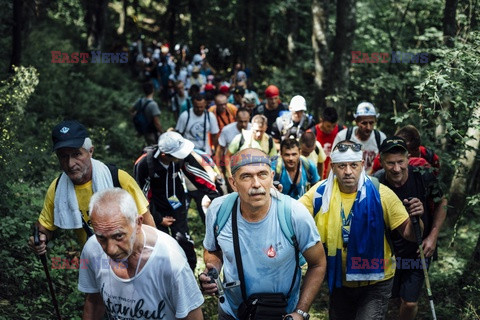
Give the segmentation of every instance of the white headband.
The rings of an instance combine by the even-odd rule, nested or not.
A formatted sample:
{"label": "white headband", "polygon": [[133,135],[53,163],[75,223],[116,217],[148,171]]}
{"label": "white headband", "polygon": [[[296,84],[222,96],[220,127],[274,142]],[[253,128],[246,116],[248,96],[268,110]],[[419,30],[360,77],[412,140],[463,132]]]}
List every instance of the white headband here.
{"label": "white headband", "polygon": [[332,164],[333,163],[356,162],[364,160],[363,159],[363,152],[361,151],[356,152],[354,151],[350,148],[348,148],[345,152],[341,152],[337,149],[334,150],[330,155]]}

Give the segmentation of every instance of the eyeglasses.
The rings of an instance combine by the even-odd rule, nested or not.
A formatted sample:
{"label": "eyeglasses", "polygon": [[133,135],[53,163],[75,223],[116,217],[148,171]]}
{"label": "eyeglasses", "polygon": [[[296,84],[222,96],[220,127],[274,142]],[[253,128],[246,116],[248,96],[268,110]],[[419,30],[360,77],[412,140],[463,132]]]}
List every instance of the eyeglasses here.
{"label": "eyeglasses", "polygon": [[356,144],[356,143],[354,144],[337,144],[335,147],[335,149],[339,150],[341,152],[345,152],[350,148],[353,150],[351,151],[357,152],[361,151],[362,145],[360,144]]}

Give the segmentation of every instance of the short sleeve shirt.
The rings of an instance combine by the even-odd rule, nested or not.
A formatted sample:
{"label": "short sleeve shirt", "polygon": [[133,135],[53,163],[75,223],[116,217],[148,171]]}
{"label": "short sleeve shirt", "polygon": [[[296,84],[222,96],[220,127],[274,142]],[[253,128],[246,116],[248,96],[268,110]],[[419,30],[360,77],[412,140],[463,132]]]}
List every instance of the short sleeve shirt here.
{"label": "short sleeve shirt", "polygon": [[[166,233],[156,230],[157,236],[157,241],[149,258],[142,269],[133,277],[129,279],[120,278],[114,273],[109,263],[109,259],[98,242],[96,236],[92,236],[85,245],[81,255],[78,290],[85,293],[100,293],[109,319],[172,319],[185,318],[190,312],[203,304],[204,299],[200,291],[195,278],[189,266],[182,250],[176,241]],[[119,263],[113,266],[119,268],[126,268],[125,264]],[[142,228],[151,228],[147,225]]]}
{"label": "short sleeve shirt", "polygon": [[[295,250],[284,235],[281,229],[277,214],[277,199],[272,196],[272,202],[268,213],[265,218],[257,222],[249,222],[242,217],[239,206],[233,210],[237,210],[237,217],[240,249],[242,254],[247,295],[263,292],[282,292],[286,295],[290,287],[295,267]],[[299,250],[303,252],[319,242],[320,238],[312,218],[304,207],[296,201],[292,201],[292,225],[299,244]],[[218,243],[223,255],[223,272],[228,281],[239,280],[233,247],[232,232],[232,219],[231,214],[217,238]],[[205,249],[209,251],[216,251],[217,248],[213,231],[213,227],[219,209],[226,196],[214,199],[207,212],[206,233],[203,244]],[[228,315],[234,315],[242,299],[239,287],[226,291],[226,301],[220,306]],[[298,271],[296,282],[288,303],[287,312],[293,312],[299,297],[300,279],[301,275]]]}
{"label": "short sleeve shirt", "polygon": [[[136,203],[139,214],[144,214],[148,209],[148,202],[135,180],[126,172],[122,170],[118,170],[118,176],[121,187],[132,195]],[[48,230],[53,231],[58,228],[54,225],[54,209],[55,189],[58,177],[51,184],[48,189],[44,202],[43,208],[40,214],[39,219],[40,224]],[[75,191],[79,206],[81,212],[84,220],[90,225],[90,220],[88,208],[90,200],[93,194],[92,181],[90,181],[82,185],[75,185]],[[86,243],[87,237],[86,232],[82,229],[74,229],[75,233],[82,244]]]}

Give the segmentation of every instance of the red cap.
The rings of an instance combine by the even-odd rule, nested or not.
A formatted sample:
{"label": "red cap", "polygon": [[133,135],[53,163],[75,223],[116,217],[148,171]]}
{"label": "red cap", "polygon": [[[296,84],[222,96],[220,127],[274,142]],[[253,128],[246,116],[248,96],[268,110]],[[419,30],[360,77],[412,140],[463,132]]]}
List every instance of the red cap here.
{"label": "red cap", "polygon": [[222,85],[220,88],[220,92],[226,94],[230,93],[229,92],[229,86],[225,85]]}
{"label": "red cap", "polygon": [[274,85],[270,85],[266,88],[265,93],[266,98],[271,98],[277,96],[279,96],[279,89]]}
{"label": "red cap", "polygon": [[208,82],[205,86],[204,90],[207,91],[211,91],[215,89],[214,85],[209,83]]}

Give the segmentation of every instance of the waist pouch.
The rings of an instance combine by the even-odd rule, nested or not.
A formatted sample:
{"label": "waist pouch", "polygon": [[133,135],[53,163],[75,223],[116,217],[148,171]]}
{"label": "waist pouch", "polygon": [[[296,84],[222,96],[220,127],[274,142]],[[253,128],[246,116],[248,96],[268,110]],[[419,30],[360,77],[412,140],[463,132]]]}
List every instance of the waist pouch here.
{"label": "waist pouch", "polygon": [[280,320],[287,314],[286,309],[288,303],[287,299],[283,293],[257,293],[249,296],[246,302],[244,302],[239,306],[238,313],[239,320]]}

